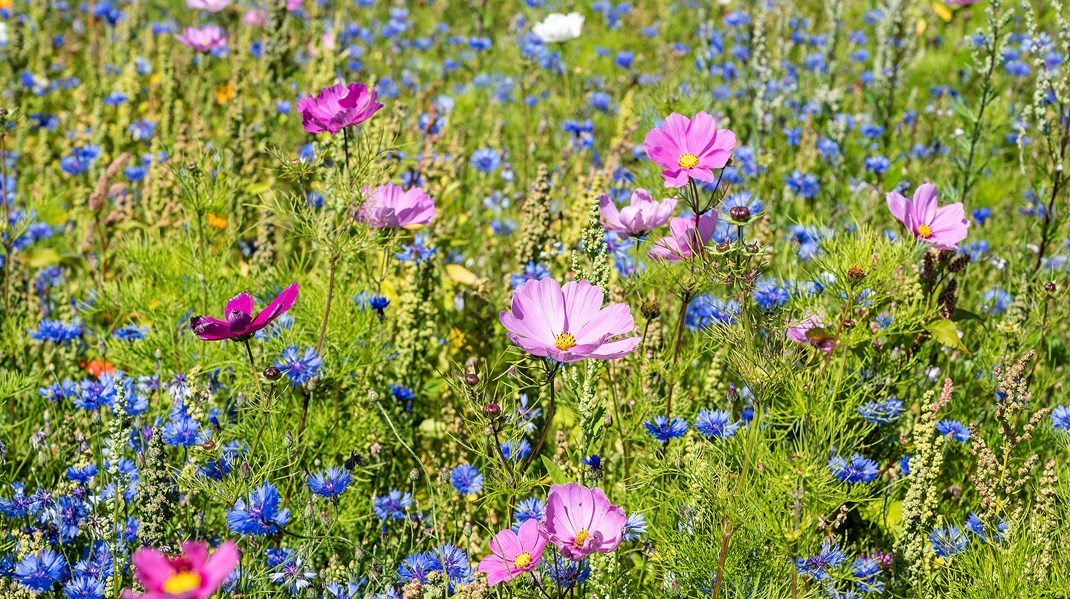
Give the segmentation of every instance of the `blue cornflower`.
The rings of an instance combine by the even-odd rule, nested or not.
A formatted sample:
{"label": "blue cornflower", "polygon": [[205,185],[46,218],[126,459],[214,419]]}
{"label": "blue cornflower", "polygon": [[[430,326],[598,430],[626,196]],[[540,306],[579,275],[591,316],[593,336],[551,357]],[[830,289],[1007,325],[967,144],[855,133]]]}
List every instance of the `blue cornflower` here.
{"label": "blue cornflower", "polygon": [[13,577],[26,587],[37,592],[49,591],[55,582],[60,580],[63,576],[66,565],[66,561],[63,556],[49,549],[44,549],[26,556],[18,563],[13,572]]}
{"label": "blue cornflower", "polygon": [[772,311],[784,305],[791,297],[788,285],[778,280],[767,277],[762,277],[758,281],[754,288],[752,294],[756,302],[762,310],[768,311]]}
{"label": "blue cornflower", "polygon": [[410,414],[412,413],[415,394],[413,390],[406,386],[398,384],[390,384],[389,389],[393,397],[398,401],[404,404],[406,412]]}
{"label": "blue cornflower", "polygon": [[64,588],[64,595],[69,599],[103,599],[105,588],[103,580],[83,576],[79,576],[71,580]]}
{"label": "blue cornflower", "polygon": [[399,582],[404,583],[415,581],[423,584],[427,582],[427,577],[430,572],[435,571],[434,566],[434,560],[430,554],[425,552],[419,552],[408,555],[397,568]]}
{"label": "blue cornflower", "polygon": [[849,460],[839,456],[835,456],[828,461],[828,466],[833,475],[841,481],[848,483],[867,483],[876,479],[879,469],[876,462],[866,458],[860,454],[855,454]]}
{"label": "blue cornflower", "polygon": [[722,300],[706,293],[695,297],[689,304],[685,313],[684,323],[689,331],[698,331],[713,325],[734,324],[740,313],[740,304],[734,299]]}
{"label": "blue cornflower", "polygon": [[498,151],[490,148],[482,148],[474,152],[471,157],[471,164],[477,170],[484,173],[490,173],[496,170],[500,165],[502,160],[501,155]]}
{"label": "blue cornflower", "polygon": [[62,381],[58,381],[47,387],[43,387],[39,388],[39,395],[51,401],[56,401],[76,396],[78,393],[76,384],[72,381],[66,379]]}
{"label": "blue cornflower", "polygon": [[673,418],[671,423],[666,416],[659,415],[654,418],[653,422],[649,421],[644,422],[644,425],[650,435],[665,445],[672,439],[681,437],[685,435],[688,428],[687,420],[679,417]]}
{"label": "blue cornflower", "polygon": [[816,197],[820,189],[820,185],[816,176],[812,174],[805,174],[798,170],[794,170],[792,174],[785,178],[785,182],[790,191],[799,197],[809,199]]}
{"label": "blue cornflower", "polygon": [[808,574],[816,580],[821,581],[830,578],[828,571],[836,568],[846,562],[847,557],[838,543],[832,544],[830,540],[825,540],[818,555],[805,558],[796,558],[796,566],[799,574]]}
{"label": "blue cornflower", "polygon": [[720,213],[728,217],[733,207],[746,207],[749,211],[752,218],[761,213],[764,208],[764,204],[750,193],[746,191],[738,191],[727,196],[721,203]]}
{"label": "blue cornflower", "polygon": [[884,589],[884,582],[880,579],[881,573],[880,564],[876,558],[869,558],[859,557],[852,565],[853,576],[857,579],[856,585],[866,593],[874,592],[881,593]]}
{"label": "blue cornflower", "polygon": [[326,595],[324,596],[328,599],[361,599],[363,590],[362,585],[351,581],[344,585],[332,581],[325,586]]}
{"label": "blue cornflower", "polygon": [[563,558],[560,554],[554,553],[551,561],[544,558],[542,568],[544,573],[562,588],[568,588],[574,585],[580,585],[587,581],[590,576],[590,568],[587,560],[578,562]]}
{"label": "blue cornflower", "polygon": [[909,464],[912,457],[911,455],[905,455],[900,458],[898,463],[901,470],[905,476],[910,476],[910,468]]}
{"label": "blue cornflower", "polygon": [[24,484],[20,482],[12,482],[11,486],[13,490],[13,494],[12,499],[0,498],[0,514],[11,519],[25,517],[36,503],[33,495],[26,497]]}
{"label": "blue cornflower", "polygon": [[84,332],[83,326],[80,322],[65,323],[59,320],[43,319],[38,323],[38,327],[29,331],[31,338],[40,341],[49,341],[56,343],[64,344],[80,338]]}
{"label": "blue cornflower", "polygon": [[476,494],[482,491],[483,487],[483,476],[476,467],[469,464],[463,464],[454,468],[451,472],[451,483],[458,493],[462,495]]}
{"label": "blue cornflower", "polygon": [[969,539],[961,530],[954,526],[949,526],[945,528],[938,527],[929,534],[929,539],[937,556],[942,557],[951,557],[965,550],[967,546]]}
{"label": "blue cornflower", "polygon": [[123,341],[135,341],[144,339],[147,335],[149,330],[148,326],[138,326],[134,324],[129,324],[115,330],[112,334],[113,338]]}
{"label": "blue cornflower", "polygon": [[519,461],[527,458],[531,451],[531,445],[526,439],[522,439],[515,443],[511,441],[503,442],[500,447],[502,453],[507,460],[514,461]]}
{"label": "blue cornflower", "polygon": [[864,162],[865,169],[878,175],[882,175],[889,169],[891,164],[889,159],[880,155],[867,157]]}
{"label": "blue cornflower", "polygon": [[1061,430],[1070,433],[1070,406],[1064,406],[1060,405],[1055,407],[1051,413],[1052,427],[1053,430]]}
{"label": "blue cornflower", "polygon": [[311,581],[315,579],[316,573],[313,571],[302,571],[304,560],[299,556],[292,556],[281,564],[276,567],[276,571],[269,573],[269,577],[273,583],[282,586],[292,595],[299,595],[305,588],[309,587]]}
{"label": "blue cornflower", "polygon": [[514,531],[518,530],[521,525],[528,520],[544,521],[545,517],[545,503],[537,498],[533,497],[518,502],[514,515],[515,519],[515,523],[513,527]]}
{"label": "blue cornflower", "polygon": [[280,526],[285,526],[289,519],[289,510],[285,509],[279,510],[280,496],[277,488],[269,483],[264,483],[261,487],[254,491],[246,498],[239,498],[232,509],[226,512],[228,527],[232,532],[243,535],[267,535],[274,534]]}
{"label": "blue cornflower", "polygon": [[335,465],[326,470],[309,476],[307,483],[311,490],[317,494],[330,499],[336,497],[345,491],[352,481],[352,476],[346,468],[339,468]]}
{"label": "blue cornflower", "polygon": [[405,512],[411,505],[412,501],[412,497],[410,493],[403,493],[398,490],[392,490],[385,496],[373,497],[373,511],[380,520],[388,520],[392,519],[399,520],[405,518]]}
{"label": "blue cornflower", "polygon": [[878,425],[882,425],[894,423],[899,419],[904,408],[903,402],[895,397],[890,397],[884,400],[868,402],[857,409],[862,418],[868,422]]}
{"label": "blue cornflower", "polygon": [[1005,290],[997,287],[989,290],[984,293],[982,299],[982,307],[989,313],[995,315],[1002,315],[1014,300],[1013,296]]}
{"label": "blue cornflower", "polygon": [[431,569],[445,574],[451,582],[460,582],[468,578],[471,572],[468,557],[465,551],[450,543],[446,543],[435,548],[430,552],[432,563]]}
{"label": "blue cornflower", "polygon": [[431,247],[427,247],[427,236],[422,233],[417,233],[412,244],[401,244],[402,251],[396,254],[395,257],[402,262],[412,262],[416,264],[422,263],[428,261],[431,257],[437,253],[437,248]]}
{"label": "blue cornflower", "polygon": [[306,348],[302,356],[296,346],[291,345],[284,350],[274,364],[290,380],[292,387],[297,387],[306,383],[313,379],[318,373],[322,360],[313,348]]}
{"label": "blue cornflower", "polygon": [[739,422],[732,423],[731,413],[726,411],[708,410],[703,409],[699,412],[694,421],[695,429],[704,436],[711,439],[716,438],[729,438],[734,436],[736,431],[743,424]]}
{"label": "blue cornflower", "polygon": [[992,210],[987,207],[980,207],[972,210],[971,214],[974,221],[979,225],[983,225],[992,215]]}
{"label": "blue cornflower", "polygon": [[[983,524],[975,512],[971,511],[968,515],[965,525],[966,529],[972,532],[982,540],[987,540],[987,535]],[[1000,519],[996,526],[996,532],[993,539],[997,542],[1002,542],[1004,539],[1004,534],[1008,527],[1006,522]]]}
{"label": "blue cornflower", "polygon": [[513,289],[517,289],[529,281],[536,281],[544,279],[552,275],[548,268],[534,261],[529,261],[525,267],[523,273],[511,275],[511,285]]}
{"label": "blue cornflower", "polygon": [[938,434],[946,436],[951,434],[956,441],[964,443],[970,440],[971,436],[969,428],[964,425],[960,422],[956,420],[945,419],[938,422],[935,427]]}
{"label": "blue cornflower", "polygon": [[102,374],[97,381],[87,379],[79,382],[80,394],[74,398],[74,406],[90,411],[113,405],[117,395],[115,378],[108,374]]}
{"label": "blue cornflower", "polygon": [[629,515],[626,521],[623,541],[630,541],[638,539],[642,535],[647,533],[647,523],[642,513],[634,513]]}
{"label": "blue cornflower", "polygon": [[68,468],[66,474],[68,480],[82,484],[88,484],[91,479],[98,473],[98,467],[94,464],[90,464],[77,467],[73,466]]}
{"label": "blue cornflower", "polygon": [[120,92],[112,92],[104,97],[104,103],[109,106],[113,107],[117,107],[127,102],[130,99],[127,95]]}
{"label": "blue cornflower", "polygon": [[200,445],[208,440],[209,432],[202,429],[200,424],[197,420],[182,413],[178,413],[173,416],[162,429],[163,440],[168,445],[174,447],[192,447]]}

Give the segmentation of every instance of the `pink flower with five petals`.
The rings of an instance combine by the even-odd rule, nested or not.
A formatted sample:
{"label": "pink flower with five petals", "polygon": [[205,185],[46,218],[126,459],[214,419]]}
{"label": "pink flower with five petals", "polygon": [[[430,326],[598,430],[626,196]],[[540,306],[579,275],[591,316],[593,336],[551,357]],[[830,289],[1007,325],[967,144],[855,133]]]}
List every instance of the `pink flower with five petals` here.
{"label": "pink flower with five petals", "polygon": [[665,120],[663,127],[650,130],[644,139],[643,148],[650,159],[663,169],[664,187],[675,188],[686,186],[691,179],[712,183],[716,180],[711,169],[722,168],[727,164],[736,145],[736,137],[732,131],[718,128],[715,118],[704,112],[700,112],[690,119],[677,113],[672,113]]}
{"label": "pink flower with five petals", "polygon": [[595,553],[608,553],[614,551],[620,544],[623,538],[627,517],[623,509],[610,503],[601,489],[585,487],[576,483],[551,486],[546,505],[545,524],[550,542],[554,543],[563,556],[574,561],[579,561]]}
{"label": "pink flower with five petals", "polygon": [[225,309],[225,321],[203,315],[191,317],[190,326],[194,333],[202,340],[211,341],[230,339],[245,341],[258,331],[266,327],[292,307],[298,295],[299,284],[294,282],[284,290],[264,309],[254,315],[254,300],[248,293],[242,292],[227,302]]}
{"label": "pink flower with five petals", "polygon": [[145,594],[135,595],[130,589],[124,592],[125,599],[206,599],[216,592],[240,560],[240,554],[235,544],[228,540],[209,556],[207,544],[202,542],[187,542],[182,545],[183,553],[175,557],[169,557],[150,547],[141,547],[131,557],[137,581],[145,588]]}
{"label": "pink flower with five petals", "polygon": [[889,210],[918,240],[942,250],[956,250],[958,243],[967,237],[970,220],[966,219],[962,202],[940,207],[937,203],[936,185],[924,184],[915,189],[913,200],[908,200],[897,192],[889,192],[886,197]]}

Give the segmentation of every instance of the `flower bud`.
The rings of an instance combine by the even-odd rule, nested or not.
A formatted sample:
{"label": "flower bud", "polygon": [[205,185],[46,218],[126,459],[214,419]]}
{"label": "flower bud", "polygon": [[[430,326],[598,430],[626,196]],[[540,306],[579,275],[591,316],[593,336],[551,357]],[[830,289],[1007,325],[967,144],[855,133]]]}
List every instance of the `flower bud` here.
{"label": "flower bud", "polygon": [[263,376],[270,381],[274,381],[279,379],[282,373],[280,369],[274,366],[269,366],[263,370]]}
{"label": "flower bud", "polygon": [[726,252],[730,249],[731,245],[727,242],[718,242],[715,247],[716,251],[721,253]]}
{"label": "flower bud", "polygon": [[867,274],[865,270],[859,266],[853,264],[847,271],[847,277],[850,283],[857,283],[861,281]]}
{"label": "flower bud", "polygon": [[464,381],[467,385],[471,386],[475,386],[479,383],[480,379],[478,375],[473,373],[469,373],[464,375]]}
{"label": "flower bud", "polygon": [[746,221],[751,217],[751,212],[749,208],[745,206],[734,206],[730,208],[729,213],[730,218],[735,221]]}
{"label": "flower bud", "polygon": [[653,298],[648,298],[643,303],[641,307],[641,312],[644,317],[649,320],[655,319],[660,315],[661,311],[659,302]]}
{"label": "flower bud", "polygon": [[841,322],[844,329],[851,329],[855,327],[856,325],[855,321],[851,319],[846,319]]}
{"label": "flower bud", "polygon": [[1045,283],[1043,287],[1045,291],[1049,293],[1053,293],[1056,289],[1057,287],[1055,283],[1050,281]]}
{"label": "flower bud", "polygon": [[409,478],[411,482],[418,482],[420,479],[420,473],[418,469],[414,468],[409,472]]}
{"label": "flower bud", "polygon": [[483,405],[483,413],[487,416],[492,418],[496,417],[500,414],[501,410],[499,405],[494,403]]}
{"label": "flower bud", "polygon": [[203,449],[210,451],[214,449],[216,445],[214,441],[210,440],[206,440],[202,445]]}

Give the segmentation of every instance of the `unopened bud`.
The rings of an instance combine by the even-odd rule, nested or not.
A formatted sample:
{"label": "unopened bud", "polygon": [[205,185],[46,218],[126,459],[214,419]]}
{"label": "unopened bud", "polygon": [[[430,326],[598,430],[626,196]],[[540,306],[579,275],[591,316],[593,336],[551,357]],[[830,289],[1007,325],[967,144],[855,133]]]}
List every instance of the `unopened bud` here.
{"label": "unopened bud", "polygon": [[464,381],[467,385],[471,386],[475,386],[479,383],[480,379],[478,375],[473,373],[469,373],[464,375]]}
{"label": "unopened bud", "polygon": [[409,477],[410,481],[415,482],[420,481],[420,473],[418,469],[414,468],[409,472]]}
{"label": "unopened bud", "polygon": [[282,373],[280,369],[274,366],[269,366],[263,370],[263,376],[270,381],[274,381],[279,379]]}
{"label": "unopened bud", "polygon": [[500,414],[501,410],[500,406],[494,403],[483,405],[483,411],[485,415],[492,418],[496,417]]}
{"label": "unopened bud", "polygon": [[749,208],[745,206],[733,206],[729,211],[730,218],[735,221],[745,221],[749,219],[751,215],[751,212]]}
{"label": "unopened bud", "polygon": [[859,266],[853,264],[847,271],[847,276],[848,280],[852,283],[857,283],[861,281],[866,275],[866,271]]}

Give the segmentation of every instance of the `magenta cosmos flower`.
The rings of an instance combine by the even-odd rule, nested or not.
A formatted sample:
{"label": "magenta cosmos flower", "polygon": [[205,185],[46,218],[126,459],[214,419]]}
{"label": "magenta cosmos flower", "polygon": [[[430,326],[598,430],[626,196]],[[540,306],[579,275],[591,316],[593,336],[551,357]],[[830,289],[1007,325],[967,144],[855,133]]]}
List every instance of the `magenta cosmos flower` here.
{"label": "magenta cosmos flower", "polygon": [[207,53],[226,46],[227,38],[223,30],[218,25],[208,25],[201,28],[187,27],[179,34],[175,34],[175,39],[181,43],[199,52]]}
{"label": "magenta cosmos flower", "polygon": [[610,340],[615,337],[632,332],[635,324],[627,304],[612,304],[602,309],[604,294],[599,288],[587,281],[569,282],[562,287],[552,277],[536,281],[531,281],[513,291],[511,314],[503,309],[498,316],[513,343],[532,355],[551,358],[557,362],[572,363],[586,358],[615,359],[631,353],[640,341],[639,337]]}
{"label": "magenta cosmos flower", "polygon": [[302,124],[307,133],[316,133],[327,131],[333,135],[344,128],[367,120],[384,106],[376,101],[377,92],[360,83],[351,83],[347,85],[339,84],[324,88],[314,97],[310,95],[299,100],[297,108],[302,114]]}
{"label": "magenta cosmos flower", "polygon": [[599,199],[599,207],[603,227],[608,231],[615,232],[625,236],[641,236],[667,223],[671,217],[677,203],[676,198],[668,198],[656,203],[645,189],[636,189],[631,195],[630,204],[618,210],[614,201],[606,194],[601,195]]}
{"label": "magenta cosmos flower", "polygon": [[689,258],[695,249],[706,245],[712,237],[715,231],[718,218],[717,213],[700,216],[698,223],[698,236],[695,232],[695,217],[677,217],[672,219],[670,223],[670,235],[658,240],[648,254],[649,258],[656,261],[666,261],[670,262],[679,261]]}
{"label": "magenta cosmos flower", "polygon": [[210,12],[219,12],[223,10],[231,4],[232,0],[187,0],[187,6],[192,9],[199,10],[204,10]]}
{"label": "magenta cosmos flower", "polygon": [[491,554],[484,557],[478,565],[478,571],[487,574],[487,583],[491,586],[508,581],[526,572],[531,572],[539,565],[542,553],[548,541],[546,535],[540,530],[538,521],[530,518],[522,524],[518,532],[507,529],[501,531],[489,543]]}
{"label": "magenta cosmos flower", "polygon": [[591,489],[575,483],[564,484],[552,486],[548,495],[545,514],[545,524],[549,538],[566,558],[577,561],[595,553],[610,553],[621,544],[627,518],[623,509],[610,503],[600,488]]}
{"label": "magenta cosmos flower", "polygon": [[248,293],[242,292],[228,301],[225,308],[225,321],[206,316],[194,316],[190,321],[191,330],[202,340],[211,341],[230,339],[241,341],[246,340],[258,331],[266,327],[292,307],[298,295],[299,284],[294,282],[280,293],[268,306],[254,315],[254,300]]}
{"label": "magenta cosmos flower", "polygon": [[131,561],[135,568],[135,577],[147,592],[138,596],[128,589],[123,595],[129,599],[206,599],[216,592],[240,560],[240,554],[235,544],[228,540],[209,556],[207,543],[199,542],[182,543],[183,554],[170,558],[154,549],[146,546],[139,549],[133,554]]}
{"label": "magenta cosmos flower", "polygon": [[936,186],[932,184],[922,184],[915,190],[912,201],[894,191],[887,194],[886,199],[890,211],[919,240],[941,250],[956,250],[958,243],[967,237],[969,222],[965,217],[963,203],[957,203],[942,207],[937,204]]}
{"label": "magenta cosmos flower", "polygon": [[790,327],[786,330],[787,335],[793,342],[806,345],[812,345],[816,347],[821,351],[828,352],[832,350],[835,344],[835,338],[821,329],[826,329],[826,325],[818,315],[811,315],[794,326]]}
{"label": "magenta cosmos flower", "polygon": [[711,183],[715,180],[711,169],[725,167],[736,144],[735,133],[726,129],[717,129],[715,118],[704,112],[700,112],[690,119],[674,112],[666,118],[663,127],[650,130],[645,137],[643,146],[648,158],[664,169],[662,175],[665,181],[665,187],[684,187],[691,178]]}
{"label": "magenta cosmos flower", "polygon": [[[436,215],[436,208],[432,199],[417,186],[406,190],[394,183],[388,183],[373,190],[368,200],[363,203],[357,214],[358,220],[376,228],[401,228],[429,223]],[[366,195],[369,190],[365,189]]]}

